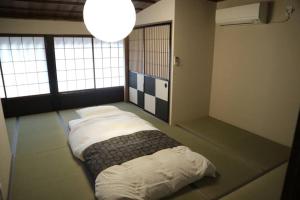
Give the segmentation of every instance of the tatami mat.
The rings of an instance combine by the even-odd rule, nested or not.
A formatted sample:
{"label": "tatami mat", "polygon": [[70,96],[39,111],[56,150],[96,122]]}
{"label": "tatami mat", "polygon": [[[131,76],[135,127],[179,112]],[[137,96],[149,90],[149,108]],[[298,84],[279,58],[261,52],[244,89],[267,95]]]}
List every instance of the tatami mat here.
{"label": "tatami mat", "polygon": [[285,175],[287,168],[287,163],[286,163],[277,168],[263,176],[258,179],[257,179],[236,191],[222,198],[221,200],[280,200],[282,190],[285,177]]}
{"label": "tatami mat", "polygon": [[41,199],[46,200],[58,200],[73,199],[78,200],[87,199],[94,199],[93,191],[88,179],[80,163],[74,159],[69,149],[60,120],[56,112],[20,117],[19,134],[16,158],[13,179],[12,200],[22,200],[26,199],[35,200]]}
{"label": "tatami mat", "polygon": [[[58,200],[62,199],[83,200],[94,199],[93,186],[91,186],[83,168],[79,161],[73,158],[68,146],[64,131],[64,128],[69,120],[79,118],[74,109],[49,113],[20,117],[19,126],[19,135],[14,179],[13,182],[13,200],[24,199],[53,199]],[[133,112],[148,121],[171,137],[188,146],[193,150],[205,156],[215,164],[219,174],[217,178],[206,178],[194,184],[183,189],[167,199],[186,200],[194,199],[203,200],[214,199],[223,196],[244,185],[262,174],[262,170],[252,165],[248,165],[240,159],[231,155],[230,151],[225,151],[223,147],[219,145],[214,145],[209,141],[178,127],[171,127],[166,123],[141,110],[132,104],[124,103],[117,103],[116,106],[127,111]]]}
{"label": "tatami mat", "polygon": [[210,117],[207,117],[196,120],[182,123],[179,126],[185,129],[199,137],[210,142],[215,145],[223,149],[229,154],[238,158],[249,165],[251,165],[260,169],[263,171],[266,171],[278,166],[283,163],[287,161],[289,157],[289,148],[279,144],[271,141],[249,132]]}
{"label": "tatami mat", "polygon": [[46,151],[54,150],[58,148],[64,147],[67,145],[67,141],[64,135],[64,130],[61,125],[58,116],[54,111],[50,113],[45,113],[43,114],[20,117],[17,152],[17,156],[19,157],[23,155],[42,153]]}
{"label": "tatami mat", "polygon": [[78,109],[71,109],[67,110],[63,110],[59,111],[59,113],[63,120],[66,126],[67,124],[68,126],[68,122],[75,119],[79,118],[79,116],[75,111]]}

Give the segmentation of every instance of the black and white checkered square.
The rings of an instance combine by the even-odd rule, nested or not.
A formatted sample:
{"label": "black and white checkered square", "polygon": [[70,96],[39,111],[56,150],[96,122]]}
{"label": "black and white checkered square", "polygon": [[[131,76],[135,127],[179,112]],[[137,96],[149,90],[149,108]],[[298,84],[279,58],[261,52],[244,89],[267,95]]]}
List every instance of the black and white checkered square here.
{"label": "black and white checkered square", "polygon": [[165,80],[160,79],[132,72],[129,72],[129,99],[130,101],[161,119],[168,122],[169,118],[169,82]]}

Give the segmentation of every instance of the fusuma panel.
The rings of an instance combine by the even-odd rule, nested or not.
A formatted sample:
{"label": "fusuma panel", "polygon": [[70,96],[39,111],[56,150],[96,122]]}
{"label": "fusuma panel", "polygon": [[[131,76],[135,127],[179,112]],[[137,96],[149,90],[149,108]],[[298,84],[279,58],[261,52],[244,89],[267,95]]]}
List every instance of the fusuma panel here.
{"label": "fusuma panel", "polygon": [[158,77],[164,79],[169,79],[170,57],[170,25],[163,25],[159,26],[154,26],[145,28],[145,74],[148,75]]}
{"label": "fusuma panel", "polygon": [[144,31],[141,27],[140,29],[134,29],[130,35],[129,36],[129,70],[134,72],[143,73],[144,71]]}
{"label": "fusuma panel", "polygon": [[170,46],[171,42],[170,33],[170,24],[166,24],[162,25],[159,25],[135,29],[129,37],[129,86],[129,101],[144,109],[146,111],[167,122],[169,121],[169,102],[170,98],[169,94],[170,76]]}

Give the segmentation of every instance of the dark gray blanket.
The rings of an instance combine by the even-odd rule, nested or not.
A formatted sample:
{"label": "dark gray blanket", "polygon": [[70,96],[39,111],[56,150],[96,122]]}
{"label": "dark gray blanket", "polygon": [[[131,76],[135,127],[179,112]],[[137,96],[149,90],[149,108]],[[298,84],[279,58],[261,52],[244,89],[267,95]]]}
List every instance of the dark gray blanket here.
{"label": "dark gray blanket", "polygon": [[160,150],[168,148],[172,148],[181,145],[180,143],[169,137],[165,134],[157,130],[150,130],[146,131],[142,131],[128,135],[112,138],[108,140],[93,144],[89,147],[83,152],[83,156],[85,160],[85,164],[93,177],[94,181],[98,174],[105,169],[114,165],[119,165],[127,161],[143,156],[152,154]]}

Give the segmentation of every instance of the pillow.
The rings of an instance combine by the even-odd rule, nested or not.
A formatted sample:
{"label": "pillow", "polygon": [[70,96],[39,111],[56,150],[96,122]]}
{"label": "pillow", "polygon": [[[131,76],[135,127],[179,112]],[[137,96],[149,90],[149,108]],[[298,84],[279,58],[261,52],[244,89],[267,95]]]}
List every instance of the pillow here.
{"label": "pillow", "polygon": [[108,105],[104,105],[100,106],[97,106],[84,108],[82,109],[76,110],[77,114],[82,118],[95,115],[104,114],[108,114],[109,112],[116,111],[121,111],[121,110],[114,106]]}
{"label": "pillow", "polygon": [[120,165],[116,165],[108,168],[100,173],[97,177],[95,183],[96,197],[100,200],[108,199],[112,200],[123,199],[158,199],[172,194],[185,186],[206,176],[210,176],[215,177],[216,169],[212,163],[200,154],[193,152],[186,146],[179,146],[174,148],[166,149],[157,152],[151,155],[141,157],[131,160]]}

